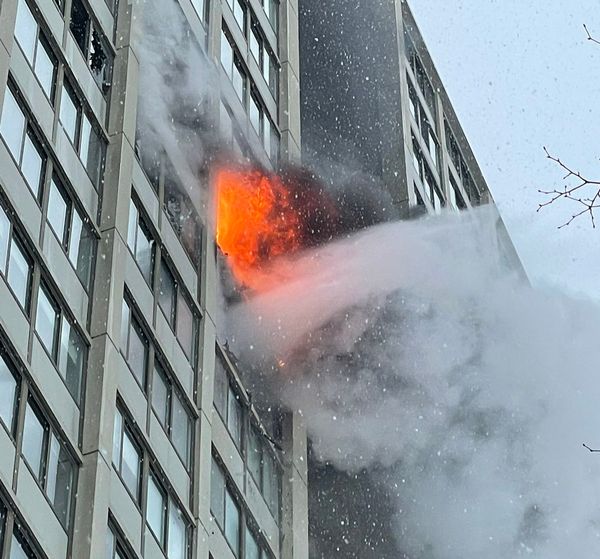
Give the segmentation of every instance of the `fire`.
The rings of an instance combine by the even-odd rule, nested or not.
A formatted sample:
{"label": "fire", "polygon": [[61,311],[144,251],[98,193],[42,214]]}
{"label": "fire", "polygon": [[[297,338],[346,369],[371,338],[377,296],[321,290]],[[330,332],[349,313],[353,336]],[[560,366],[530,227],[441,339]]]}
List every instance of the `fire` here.
{"label": "fire", "polygon": [[223,169],[218,172],[216,181],[217,191],[217,227],[216,236],[217,244],[226,256],[232,272],[237,282],[242,286],[257,290],[265,289],[269,277],[265,272],[265,265],[275,257],[291,253],[302,247],[301,217],[294,204],[294,196],[279,177],[256,170],[237,170]]}

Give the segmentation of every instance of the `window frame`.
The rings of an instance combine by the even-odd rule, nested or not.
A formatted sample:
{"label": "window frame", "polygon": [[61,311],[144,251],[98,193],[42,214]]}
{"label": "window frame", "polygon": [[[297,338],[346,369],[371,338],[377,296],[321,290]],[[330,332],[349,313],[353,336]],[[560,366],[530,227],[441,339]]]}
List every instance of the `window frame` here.
{"label": "window frame", "polygon": [[[113,428],[113,454],[111,462],[114,470],[117,474],[123,485],[137,507],[141,512],[142,500],[142,491],[144,475],[144,457],[143,446],[139,442],[133,427],[129,424],[134,422],[132,422],[129,415],[124,409],[118,398],[117,400]],[[123,457],[125,436],[127,436],[139,459],[135,493],[133,492],[126,481],[122,471],[124,462]],[[117,434],[117,417],[120,417],[119,436],[119,454],[118,458],[119,464],[115,464],[115,453],[116,447],[115,442],[115,437]]]}
{"label": "window frame", "polygon": [[[154,273],[155,261],[157,257],[157,244],[156,239],[149,224],[150,220],[146,218],[145,213],[142,209],[142,204],[138,202],[132,191],[129,211],[127,237],[126,243],[130,253],[134,260],[141,274],[149,288],[153,290]],[[145,274],[140,261],[138,241],[140,232],[144,235],[150,247],[150,256],[148,268],[148,278]],[[135,217],[135,224],[132,223],[132,217]],[[135,210],[135,214],[131,213]]]}
{"label": "window frame", "polygon": [[11,425],[7,425],[3,418],[0,415],[0,423],[6,431],[14,443],[16,443],[16,431],[21,400],[21,396],[22,380],[21,375],[16,372],[17,366],[16,368],[9,354],[4,348],[4,344],[3,340],[0,340],[1,345],[0,348],[0,369],[4,363],[4,366],[13,379],[15,383],[12,406],[11,417]]}
{"label": "window frame", "polygon": [[[15,223],[4,206],[0,204],[0,209],[7,217],[9,224],[9,232],[7,239],[6,260],[0,268],[0,273],[14,298],[24,314],[31,322],[30,313],[32,305],[34,277],[34,260],[32,252],[20,231],[15,228]],[[22,303],[10,280],[11,260],[11,255],[14,245],[18,248],[26,263],[28,271],[26,280],[25,291],[25,299]]]}
{"label": "window frame", "polygon": [[[122,321],[124,316],[124,306],[129,310],[127,321],[127,338],[126,343],[127,347],[123,349],[124,323],[121,324],[121,330],[120,351],[124,359],[127,366],[136,382],[145,394],[147,391],[149,362],[151,358],[151,352],[152,344],[150,338],[147,334],[147,330],[145,324],[139,317],[138,311],[131,302],[131,297],[126,293],[123,298],[122,304],[121,315]],[[144,344],[145,350],[143,370],[141,380],[137,375],[130,360],[131,338],[131,330],[134,329]]]}

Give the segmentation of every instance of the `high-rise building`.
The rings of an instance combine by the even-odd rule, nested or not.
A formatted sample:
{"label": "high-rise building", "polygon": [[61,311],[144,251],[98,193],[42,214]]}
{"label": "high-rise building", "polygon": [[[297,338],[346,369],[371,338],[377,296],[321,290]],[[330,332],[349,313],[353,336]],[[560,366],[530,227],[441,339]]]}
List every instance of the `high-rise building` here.
{"label": "high-rise building", "polygon": [[[218,342],[216,250],[205,204],[197,195],[206,174],[198,169],[196,188],[186,188],[170,151],[154,144],[154,157],[149,157],[138,134],[142,54],[135,43],[135,31],[151,2],[124,0],[1,0],[0,5],[0,430],[0,558],[72,558],[307,559],[306,435],[294,416],[255,406],[227,349]],[[185,22],[185,35],[216,68],[218,94],[207,100],[209,114],[219,115],[223,133],[234,149],[267,165],[300,156],[300,137],[296,1],[290,0],[159,0],[159,6],[171,2]]]}
{"label": "high-rise building", "polygon": [[[525,274],[502,220],[496,210],[493,199],[408,5],[404,0],[299,0],[300,60],[302,147],[304,164],[313,165],[329,182],[345,181],[357,188],[379,192],[390,219],[408,218],[445,211],[461,211],[485,204],[495,213],[495,238],[501,258],[521,276]],[[388,494],[388,488],[372,480],[386,478],[385,468],[374,476],[368,472],[346,473],[310,458],[309,463],[309,513],[313,556],[324,559],[335,556],[372,559],[404,557],[397,545],[392,502],[397,496]]]}

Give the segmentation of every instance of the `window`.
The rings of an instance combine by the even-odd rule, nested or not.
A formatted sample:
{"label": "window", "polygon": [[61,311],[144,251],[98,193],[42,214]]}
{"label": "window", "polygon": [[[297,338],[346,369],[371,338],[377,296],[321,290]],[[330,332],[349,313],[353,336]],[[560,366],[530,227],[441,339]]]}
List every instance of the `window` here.
{"label": "window", "polygon": [[129,213],[128,236],[127,241],[130,248],[146,282],[151,286],[152,280],[152,270],[153,264],[155,243],[150,234],[149,230],[141,216],[135,202],[131,200]]}
{"label": "window", "polygon": [[258,428],[255,424],[252,424],[249,430],[246,449],[247,467],[263,497],[274,519],[278,522],[280,513],[280,496],[282,473],[279,463],[273,452],[269,439]]}
{"label": "window", "polygon": [[189,470],[191,454],[192,420],[181,395],[175,388],[172,381],[166,374],[161,365],[157,362],[154,367],[152,391],[152,407],[158,419],[168,435],[173,445],[185,465]]}
{"label": "window", "polygon": [[85,217],[76,209],[72,200],[66,193],[59,179],[55,176],[51,179],[48,203],[47,220],[49,224],[68,257],[85,289],[89,289],[96,246],[96,239],[92,231],[89,219]]}
{"label": "window", "polygon": [[250,97],[250,107],[249,111],[250,121],[255,131],[260,138],[262,138],[262,128],[263,114],[262,109],[259,102],[253,93]]}
{"label": "window", "polygon": [[192,0],[192,4],[201,21],[205,21],[207,16],[206,11],[206,0]]}
{"label": "window", "polygon": [[451,170],[449,168],[448,171],[451,188],[450,196],[451,202],[454,207],[459,210],[466,209],[467,206],[459,187],[455,180]]}
{"label": "window", "polygon": [[243,33],[245,33],[246,23],[246,15],[247,11],[246,6],[243,0],[227,0],[227,2],[234,15],[235,18],[239,26]]}
{"label": "window", "polygon": [[430,123],[429,119],[420,102],[417,94],[411,83],[411,78],[407,75],[409,94],[410,110],[420,132],[421,136],[433,162],[437,168],[439,164],[438,155],[439,150],[438,148],[439,144],[434,131],[434,127]]}
{"label": "window", "polygon": [[93,184],[97,187],[101,185],[103,176],[107,144],[100,129],[91,116],[91,111],[84,107],[69,83],[66,79],[61,98],[59,117],[62,126],[72,143]]}
{"label": "window", "polygon": [[56,365],[70,393],[77,403],[79,402],[81,390],[81,382],[87,354],[87,347],[83,337],[75,326],[67,317],[50,294],[49,290],[42,281],[38,293],[38,302],[36,314],[35,330],[41,342]]}
{"label": "window", "polygon": [[279,17],[279,0],[262,0],[263,7],[275,33],[278,33]]}
{"label": "window", "polygon": [[36,198],[39,198],[45,167],[46,157],[32,129],[27,126],[27,117],[24,111],[20,107],[14,94],[10,87],[6,87],[4,103],[0,124],[0,132],[8,148],[20,169],[30,189]]}
{"label": "window", "polygon": [[107,40],[97,24],[93,22],[82,0],[73,0],[71,11],[71,21],[70,28],[74,38],[86,60],[91,73],[99,87],[105,96],[108,94],[111,86],[113,62],[113,56]]}
{"label": "window", "polygon": [[445,204],[445,200],[439,189],[436,181],[433,176],[428,164],[425,159],[416,138],[413,133],[412,139],[413,141],[413,163],[417,171],[432,205],[435,213],[439,213]]}
{"label": "window", "polygon": [[167,553],[168,559],[185,559],[189,552],[189,525],[181,510],[160,483],[156,475],[151,471],[148,481],[146,517],[146,522],[160,545]]}
{"label": "window", "polygon": [[263,545],[262,545],[255,529],[250,527],[247,522],[245,532],[244,559],[269,559],[270,556]]}
{"label": "window", "polygon": [[242,405],[239,397],[229,380],[227,372],[221,358],[218,355],[216,360],[215,375],[214,405],[228,429],[230,434],[238,448],[241,449],[242,437]]}
{"label": "window", "polygon": [[11,538],[9,559],[37,559],[38,555],[34,553],[30,545],[22,532],[16,528],[15,528]]}
{"label": "window", "polygon": [[276,58],[268,46],[268,42],[263,36],[257,21],[253,19],[250,30],[249,43],[250,51],[260,69],[263,76],[275,101],[278,101],[278,88],[279,66]]}
{"label": "window", "polygon": [[[481,200],[481,194],[478,187],[473,179],[456,139],[447,121],[444,119],[444,124],[446,139],[447,149],[454,167],[468,197],[473,204],[478,204]],[[452,178],[452,173],[449,174]]]}
{"label": "window", "polygon": [[211,475],[211,514],[223,532],[227,541],[236,557],[239,556],[240,548],[240,508],[225,479],[223,471],[213,456],[212,460]]}
{"label": "window", "polygon": [[174,170],[169,164],[164,182],[164,207],[170,222],[185,251],[197,270],[200,264],[201,243],[202,235],[202,225],[197,213],[190,199],[184,192],[184,188],[173,179],[176,175]]}
{"label": "window", "polygon": [[174,331],[179,342],[188,360],[195,368],[196,340],[197,321],[190,301],[180,284],[175,278],[164,258],[160,262],[160,273],[158,289],[158,299],[159,305],[171,327]]}
{"label": "window", "polygon": [[112,528],[110,526],[107,532],[106,553],[106,559],[125,559],[129,556],[125,552],[121,543],[115,534]]}
{"label": "window", "polygon": [[58,518],[65,529],[69,528],[70,515],[75,473],[75,465],[64,445],[32,402],[28,400],[25,416],[22,453],[32,472],[49,499]]}
{"label": "window", "polygon": [[140,326],[132,314],[129,304],[124,300],[122,306],[121,343],[121,348],[129,366],[136,379],[143,389],[145,383],[146,371],[149,349],[149,343]]}
{"label": "window", "polygon": [[245,104],[246,90],[246,74],[242,64],[241,59],[235,50],[229,37],[227,32],[223,27],[221,37],[221,64],[229,77],[236,92],[243,105]]}
{"label": "window", "polygon": [[437,113],[436,108],[435,96],[434,89],[431,83],[420,58],[417,53],[416,48],[408,30],[405,27],[404,31],[406,55],[420,90],[433,117],[435,119]]}
{"label": "window", "polygon": [[57,61],[48,43],[40,29],[26,1],[27,0],[19,0],[17,11],[17,15],[15,29],[15,37],[32,68],[41,86],[49,100],[52,100],[57,67]]}
{"label": "window", "polygon": [[18,393],[18,383],[14,375],[8,365],[4,355],[0,355],[0,418],[10,433],[13,432],[14,421],[16,414],[16,409]]}
{"label": "window", "polygon": [[139,504],[141,477],[142,453],[135,441],[131,431],[124,420],[123,416],[118,409],[115,415],[113,445],[113,454],[112,461],[124,484],[135,501]]}
{"label": "window", "polygon": [[0,272],[3,273],[15,297],[23,309],[27,312],[29,307],[31,282],[33,266],[33,262],[28,254],[19,238],[15,234],[14,229],[4,209],[0,205]]}

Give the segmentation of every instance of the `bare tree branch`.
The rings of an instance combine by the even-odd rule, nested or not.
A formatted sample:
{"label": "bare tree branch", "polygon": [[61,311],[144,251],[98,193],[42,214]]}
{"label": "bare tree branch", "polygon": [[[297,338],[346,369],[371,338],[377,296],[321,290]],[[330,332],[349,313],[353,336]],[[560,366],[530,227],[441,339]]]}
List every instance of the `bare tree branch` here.
{"label": "bare tree branch", "polygon": [[583,26],[587,34],[587,38],[588,40],[598,44],[600,44],[600,40],[594,38],[591,34],[586,25],[587,24],[583,24]]}
{"label": "bare tree branch", "polygon": [[557,189],[551,190],[538,190],[538,192],[550,197],[547,201],[539,204],[537,212],[561,199],[570,201],[579,205],[579,211],[572,214],[570,219],[559,227],[559,229],[568,226],[576,219],[585,214],[589,214],[592,225],[595,229],[595,218],[594,211],[600,208],[600,181],[586,178],[578,171],[574,170],[563,162],[561,159],[550,154],[546,147],[543,147],[546,157],[554,162],[566,173],[563,177],[563,180],[568,182],[562,190]]}
{"label": "bare tree branch", "polygon": [[589,450],[589,451],[594,453],[599,452],[600,452],[600,449],[593,449],[588,446],[584,443],[583,442],[583,447],[584,447]]}

